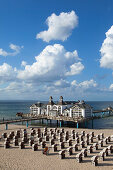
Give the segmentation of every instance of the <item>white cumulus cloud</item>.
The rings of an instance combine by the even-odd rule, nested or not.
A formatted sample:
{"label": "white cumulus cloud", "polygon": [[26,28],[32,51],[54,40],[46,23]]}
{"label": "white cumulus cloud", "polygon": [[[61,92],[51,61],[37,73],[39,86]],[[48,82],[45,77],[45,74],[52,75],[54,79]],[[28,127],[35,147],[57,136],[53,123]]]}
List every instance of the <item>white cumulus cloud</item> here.
{"label": "white cumulus cloud", "polygon": [[18,46],[14,44],[10,44],[9,47],[10,49],[14,51],[15,52],[7,52],[1,48],[0,49],[0,55],[2,56],[6,56],[4,57],[9,56],[14,56],[20,53],[20,50],[24,47],[22,46]]}
{"label": "white cumulus cloud", "polygon": [[111,26],[111,27],[106,33],[106,37],[104,41],[100,50],[101,54],[100,65],[101,67],[113,69],[113,26]]}
{"label": "white cumulus cloud", "polygon": [[31,65],[26,65],[24,70],[19,70],[18,73],[18,78],[21,79],[27,79],[32,80],[37,79],[43,81],[49,81],[62,79],[66,76],[69,76],[79,74],[84,68],[83,64],[79,61],[77,60],[80,60],[77,53],[69,52],[70,56],[67,57],[67,52],[63,46],[59,44],[55,44],[53,45],[49,45],[45,47],[45,48],[39,55],[35,57],[36,61]]}
{"label": "white cumulus cloud", "polygon": [[0,65],[0,81],[1,81],[5,82],[10,81],[14,79],[15,79],[16,75],[16,68],[13,69],[12,66],[8,65],[10,64],[4,63],[2,64],[4,65]]}
{"label": "white cumulus cloud", "polygon": [[42,39],[43,41],[48,42],[52,40],[60,40],[64,41],[65,40],[70,36],[73,29],[77,26],[78,22],[78,18],[75,12],[73,11],[66,13],[63,12],[59,14],[61,15],[57,16],[57,15],[53,13],[52,15],[47,18],[46,22],[48,26],[48,30],[44,31],[41,32],[37,34],[36,38],[38,39]]}
{"label": "white cumulus cloud", "polygon": [[73,80],[71,83],[72,86],[75,86],[82,89],[86,89],[90,88],[97,87],[97,84],[95,80],[91,79],[92,80],[86,80],[82,82],[79,83],[78,84],[76,80]]}

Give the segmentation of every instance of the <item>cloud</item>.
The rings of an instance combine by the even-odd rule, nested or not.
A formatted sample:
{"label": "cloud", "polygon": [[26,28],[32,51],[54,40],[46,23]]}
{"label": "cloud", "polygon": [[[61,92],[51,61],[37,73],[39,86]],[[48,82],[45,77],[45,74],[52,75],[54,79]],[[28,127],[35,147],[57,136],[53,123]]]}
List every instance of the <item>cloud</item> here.
{"label": "cloud", "polygon": [[4,63],[2,64],[4,65],[0,65],[0,81],[1,81],[5,82],[10,81],[16,78],[16,68],[13,69],[12,66],[8,65],[10,64]]}
{"label": "cloud", "polygon": [[57,15],[53,13],[52,15],[47,18],[46,22],[48,26],[48,30],[44,31],[41,32],[37,34],[36,38],[38,39],[42,39],[43,41],[48,42],[52,40],[60,40],[64,41],[70,36],[72,31],[78,24],[78,18],[74,11],[70,11],[72,12],[65,13],[63,12],[59,14],[61,15],[57,16]]}
{"label": "cloud", "polygon": [[112,83],[109,87],[109,90],[112,91],[113,91],[113,85]]}
{"label": "cloud", "polygon": [[100,65],[101,67],[108,68],[113,70],[113,26],[111,26],[111,27],[106,33],[106,37],[103,43],[102,42],[102,46],[100,50],[101,54]]}
{"label": "cloud", "polygon": [[12,44],[10,44],[9,47],[10,49],[14,51],[15,52],[8,52],[4,51],[1,47],[0,50],[0,55],[2,56],[6,56],[4,57],[9,56],[14,56],[18,54],[19,54],[21,49],[25,47],[21,46],[19,46]]}
{"label": "cloud", "polygon": [[27,64],[27,62],[26,61],[22,61],[21,63],[22,64],[20,65],[25,67]]}
{"label": "cloud", "polygon": [[57,81],[53,84],[57,87],[66,88],[70,86],[70,83],[67,81],[62,79]]}
{"label": "cloud", "polygon": [[[31,65],[26,65],[24,70],[19,70],[18,72],[18,76],[16,76],[20,79],[23,79],[45,81],[50,81],[64,79],[64,77],[74,75],[80,74],[80,73],[84,68],[83,64],[79,61],[77,60],[80,60],[77,53],[74,52],[67,52],[63,46],[59,44],[53,44],[55,45],[50,45],[46,46],[44,50],[37,56],[35,57],[36,61]],[[67,58],[67,53],[68,53],[68,57]]]}
{"label": "cloud", "polygon": [[65,73],[67,74],[65,75],[69,76],[73,75],[80,74],[83,69],[84,69],[84,65],[80,62],[76,63],[75,63],[70,66],[70,71]]}
{"label": "cloud", "polygon": [[82,89],[86,89],[90,88],[97,87],[97,85],[96,80],[95,82],[92,78],[91,80],[87,80],[80,83],[77,83],[76,79],[75,81],[74,79],[71,83],[72,86],[75,86]]}

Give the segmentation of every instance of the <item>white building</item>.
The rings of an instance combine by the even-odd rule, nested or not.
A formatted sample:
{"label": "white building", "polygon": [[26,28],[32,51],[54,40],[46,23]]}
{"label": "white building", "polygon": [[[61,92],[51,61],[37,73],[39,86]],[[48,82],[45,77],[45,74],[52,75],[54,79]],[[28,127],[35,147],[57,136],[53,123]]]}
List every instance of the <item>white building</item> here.
{"label": "white building", "polygon": [[44,104],[39,102],[35,104],[33,104],[30,108],[32,114],[41,115],[39,114],[44,114],[50,116],[56,116],[61,115],[71,117],[82,117],[87,118],[92,116],[92,108],[91,106],[87,104],[83,101],[79,102],[81,101],[74,103],[76,102],[65,102],[64,103],[63,98],[64,97],[60,96],[59,102],[55,103],[54,104],[52,96],[50,96],[49,101],[47,105]]}
{"label": "white building", "polygon": [[92,107],[84,102],[85,101],[80,101],[82,102],[78,101],[80,102],[74,104],[70,109],[70,112],[69,117],[81,117],[88,118],[92,116]]}
{"label": "white building", "polygon": [[42,103],[38,102],[39,103],[33,104],[30,106],[30,113],[33,114],[38,115],[42,114],[46,114],[46,105]]}

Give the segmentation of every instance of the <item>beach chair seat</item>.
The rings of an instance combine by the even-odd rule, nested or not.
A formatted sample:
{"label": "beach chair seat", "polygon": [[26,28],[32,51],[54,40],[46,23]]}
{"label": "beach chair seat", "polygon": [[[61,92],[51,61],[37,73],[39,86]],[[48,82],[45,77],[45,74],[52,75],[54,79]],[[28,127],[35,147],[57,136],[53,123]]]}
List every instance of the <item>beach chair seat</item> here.
{"label": "beach chair seat", "polygon": [[85,136],[85,131],[81,131],[81,135],[84,136]]}
{"label": "beach chair seat", "polygon": [[34,144],[34,140],[29,139],[29,146],[32,146]]}
{"label": "beach chair seat", "polygon": [[77,162],[81,163],[83,161],[82,154],[83,153],[78,153],[76,156],[76,158]]}
{"label": "beach chair seat", "polygon": [[75,144],[73,145],[74,151],[78,151],[78,144]]}
{"label": "beach chair seat", "polygon": [[67,151],[69,155],[72,155],[73,153],[73,147],[69,147],[68,149],[67,147]]}
{"label": "beach chair seat", "polygon": [[101,133],[100,136],[101,139],[104,139],[104,133]]}
{"label": "beach chair seat", "polygon": [[22,149],[26,148],[25,147],[25,146],[24,142],[20,142],[19,144],[19,148]]}
{"label": "beach chair seat", "polygon": [[75,134],[73,134],[71,135],[72,139],[75,139]]}
{"label": "beach chair seat", "polygon": [[88,153],[93,153],[93,146],[88,146],[87,149]]}
{"label": "beach chair seat", "polygon": [[32,144],[32,149],[33,151],[37,151],[38,149],[38,144]]}
{"label": "beach chair seat", "polygon": [[41,143],[42,148],[45,148],[46,147],[46,143],[47,142],[43,141]]}
{"label": "beach chair seat", "polygon": [[108,140],[107,137],[103,139],[103,142],[106,144],[108,144]]}
{"label": "beach chair seat", "polygon": [[98,144],[96,143],[93,144],[93,149],[96,150],[98,150]]}
{"label": "beach chair seat", "polygon": [[87,149],[85,148],[86,149],[82,149],[81,152],[83,157],[87,157]]}
{"label": "beach chair seat", "polygon": [[10,142],[9,141],[5,141],[4,144],[4,149],[10,148]]}
{"label": "beach chair seat", "polygon": [[100,135],[96,135],[96,138],[98,141],[101,140]]}
{"label": "beach chair seat", "polygon": [[14,139],[13,142],[14,146],[18,146],[19,142],[18,144],[18,139]]}
{"label": "beach chair seat", "polygon": [[98,141],[98,145],[101,147],[103,147],[103,140],[99,140],[101,141]]}
{"label": "beach chair seat", "polygon": [[89,145],[89,139],[87,137],[84,141],[86,145]]}
{"label": "beach chair seat", "polygon": [[90,132],[90,136],[93,137],[94,137],[94,132]]}
{"label": "beach chair seat", "polygon": [[89,138],[89,142],[92,143],[93,143],[93,137],[91,135]]}
{"label": "beach chair seat", "polygon": [[63,149],[65,148],[65,143],[64,142],[60,142],[60,146],[62,150]]}
{"label": "beach chair seat", "polygon": [[50,142],[51,145],[55,144],[55,143],[54,139],[51,139]]}
{"label": "beach chair seat", "polygon": [[49,135],[48,135],[46,136],[45,137],[45,141],[49,141],[50,137],[49,139]]}
{"label": "beach chair seat", "polygon": [[91,159],[91,161],[92,165],[97,166],[98,164],[98,156],[93,156]]}
{"label": "beach chair seat", "polygon": [[76,138],[79,137],[78,132],[75,132],[75,136]]}
{"label": "beach chair seat", "polygon": [[59,151],[59,155],[61,159],[64,159],[65,157],[65,150],[61,151]]}
{"label": "beach chair seat", "polygon": [[105,152],[103,151],[102,150],[99,154],[99,158],[103,161],[105,160]]}
{"label": "beach chair seat", "polygon": [[85,147],[85,143],[86,142],[82,141],[80,143],[81,148],[84,148]]}
{"label": "beach chair seat", "polygon": [[77,144],[80,142],[79,137],[76,137],[75,140]]}
{"label": "beach chair seat", "polygon": [[108,153],[113,153],[113,146],[111,145],[110,145],[106,148],[108,148]]}
{"label": "beach chair seat", "polygon": [[66,142],[70,145],[68,146],[72,146],[72,140],[71,139]]}
{"label": "beach chair seat", "polygon": [[7,138],[7,133],[3,133],[2,136],[2,138]]}
{"label": "beach chair seat", "polygon": [[101,151],[105,152],[105,156],[108,156],[108,148],[105,148]]}
{"label": "beach chair seat", "polygon": [[55,153],[57,150],[57,144],[53,144],[52,147]]}

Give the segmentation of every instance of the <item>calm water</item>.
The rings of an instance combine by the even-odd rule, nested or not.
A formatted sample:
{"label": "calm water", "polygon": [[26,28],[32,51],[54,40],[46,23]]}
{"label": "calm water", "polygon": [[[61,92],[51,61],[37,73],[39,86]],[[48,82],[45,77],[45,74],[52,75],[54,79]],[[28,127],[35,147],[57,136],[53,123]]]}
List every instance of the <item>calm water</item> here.
{"label": "calm water", "polygon": [[[13,118],[15,117],[17,112],[29,113],[30,111],[29,107],[34,103],[38,102],[36,101],[0,101],[0,119],[3,119],[4,116],[4,119]],[[113,117],[108,117],[100,119],[95,119],[94,122],[94,127],[95,129],[104,128],[108,128],[113,129]],[[113,102],[109,101],[104,102],[98,101],[100,102],[95,101],[86,102],[89,104],[95,109],[93,110],[107,108],[109,106],[113,107]],[[88,128],[91,128],[91,122],[88,123]]]}

